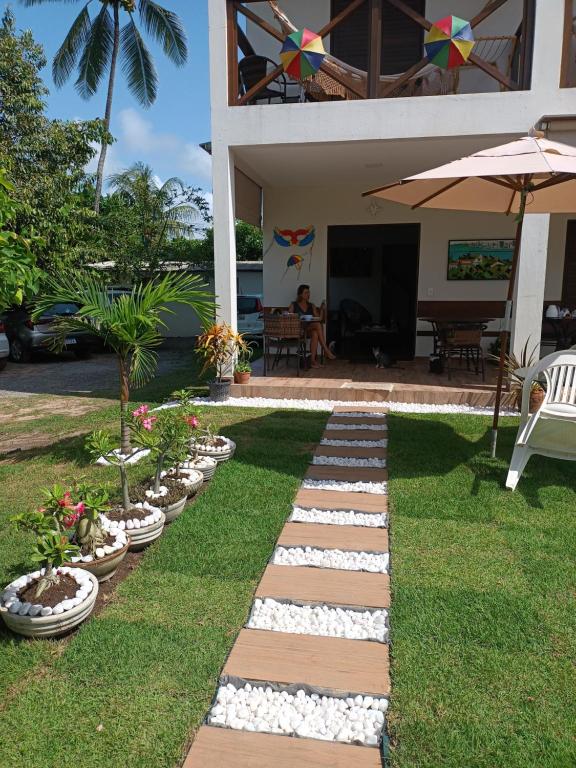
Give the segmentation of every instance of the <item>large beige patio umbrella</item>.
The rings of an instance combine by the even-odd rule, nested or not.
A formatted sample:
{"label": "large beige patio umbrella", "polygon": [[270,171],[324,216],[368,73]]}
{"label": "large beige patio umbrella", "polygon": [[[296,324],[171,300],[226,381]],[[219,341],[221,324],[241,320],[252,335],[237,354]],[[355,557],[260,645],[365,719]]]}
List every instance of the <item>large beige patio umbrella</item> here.
{"label": "large beige patio umbrella", "polygon": [[533,130],[530,135],[510,143],[482,151],[431,170],[364,193],[410,206],[414,209],[424,208],[516,214],[517,231],[507,297],[505,317],[501,332],[501,348],[492,437],[492,456],[495,456],[506,350],[510,331],[510,324],[524,213],[576,213],[576,147],[546,140],[541,133]]}

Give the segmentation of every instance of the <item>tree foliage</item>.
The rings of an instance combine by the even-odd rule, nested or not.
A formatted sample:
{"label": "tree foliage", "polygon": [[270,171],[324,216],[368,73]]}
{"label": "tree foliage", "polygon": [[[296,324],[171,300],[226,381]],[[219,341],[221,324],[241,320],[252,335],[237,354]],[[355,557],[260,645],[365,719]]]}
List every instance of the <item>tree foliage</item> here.
{"label": "tree foliage", "polygon": [[110,138],[99,120],[85,121],[49,120],[45,114],[45,99],[48,92],[39,74],[45,63],[42,47],[34,41],[29,31],[17,32],[12,12],[6,11],[0,27],[0,166],[6,169],[14,185],[14,196],[18,205],[13,224],[15,232],[27,238],[36,236],[33,247],[40,266],[51,272],[58,272],[94,258],[95,217],[90,207],[90,195],[83,192],[87,179],[85,167],[95,154],[94,144]]}

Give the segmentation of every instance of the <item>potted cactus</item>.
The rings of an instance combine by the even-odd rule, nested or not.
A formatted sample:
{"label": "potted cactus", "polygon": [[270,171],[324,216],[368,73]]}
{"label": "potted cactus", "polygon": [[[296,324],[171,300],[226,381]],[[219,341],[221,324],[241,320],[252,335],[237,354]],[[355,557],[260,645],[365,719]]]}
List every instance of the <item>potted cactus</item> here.
{"label": "potted cactus", "polygon": [[61,512],[60,519],[43,508],[13,516],[12,521],[18,529],[32,532],[36,538],[31,558],[41,569],[24,575],[9,584],[0,595],[0,615],[7,626],[13,631],[24,636],[48,638],[64,634],[85,620],[93,610],[98,590],[98,582],[95,576],[87,570],[67,566],[71,556],[76,556],[81,550],[62,529],[60,522],[65,526],[65,519],[83,513],[82,503]]}

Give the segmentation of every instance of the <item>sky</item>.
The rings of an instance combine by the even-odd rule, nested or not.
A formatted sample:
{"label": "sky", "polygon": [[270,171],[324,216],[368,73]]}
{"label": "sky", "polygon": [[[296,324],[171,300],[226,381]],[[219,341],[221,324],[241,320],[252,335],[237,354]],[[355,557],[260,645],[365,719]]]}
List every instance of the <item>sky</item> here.
{"label": "sky", "polygon": [[[137,160],[149,163],[161,181],[176,175],[188,184],[199,187],[209,193],[211,189],[211,163],[209,155],[199,147],[199,143],[210,140],[208,31],[207,0],[158,0],[161,4],[178,14],[182,20],[188,36],[188,63],[179,69],[165,57],[160,46],[145,35],[146,42],[154,57],[159,79],[157,101],[148,109],[142,108],[128,90],[119,67],[112,116],[111,131],[117,141],[108,151],[106,174],[113,173],[128,167]],[[84,4],[85,0],[52,1],[28,9],[15,0],[9,3],[0,0],[2,11],[10,4],[15,16],[18,29],[31,29],[35,40],[43,45],[48,63],[42,74],[50,93],[47,102],[47,113],[51,118],[72,119],[89,119],[103,116],[105,103],[107,80],[103,80],[99,92],[88,101],[83,100],[74,89],[74,74],[62,89],[57,89],[52,80],[51,63],[68,30]],[[98,10],[101,6],[97,0],[92,0],[91,6]]]}

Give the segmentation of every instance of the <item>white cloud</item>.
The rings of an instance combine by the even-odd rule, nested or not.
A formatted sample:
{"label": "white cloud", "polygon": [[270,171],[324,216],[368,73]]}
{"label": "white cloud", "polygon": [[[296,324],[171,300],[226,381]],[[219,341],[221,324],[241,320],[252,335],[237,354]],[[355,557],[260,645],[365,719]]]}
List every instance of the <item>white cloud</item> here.
{"label": "white cloud", "polygon": [[211,183],[211,157],[197,145],[187,142],[177,135],[169,133],[156,132],[152,123],[144,118],[135,110],[130,107],[119,112],[120,134],[117,145],[121,150],[123,154],[141,158],[152,165],[161,164],[164,172],[171,176],[192,176],[198,184]]}

